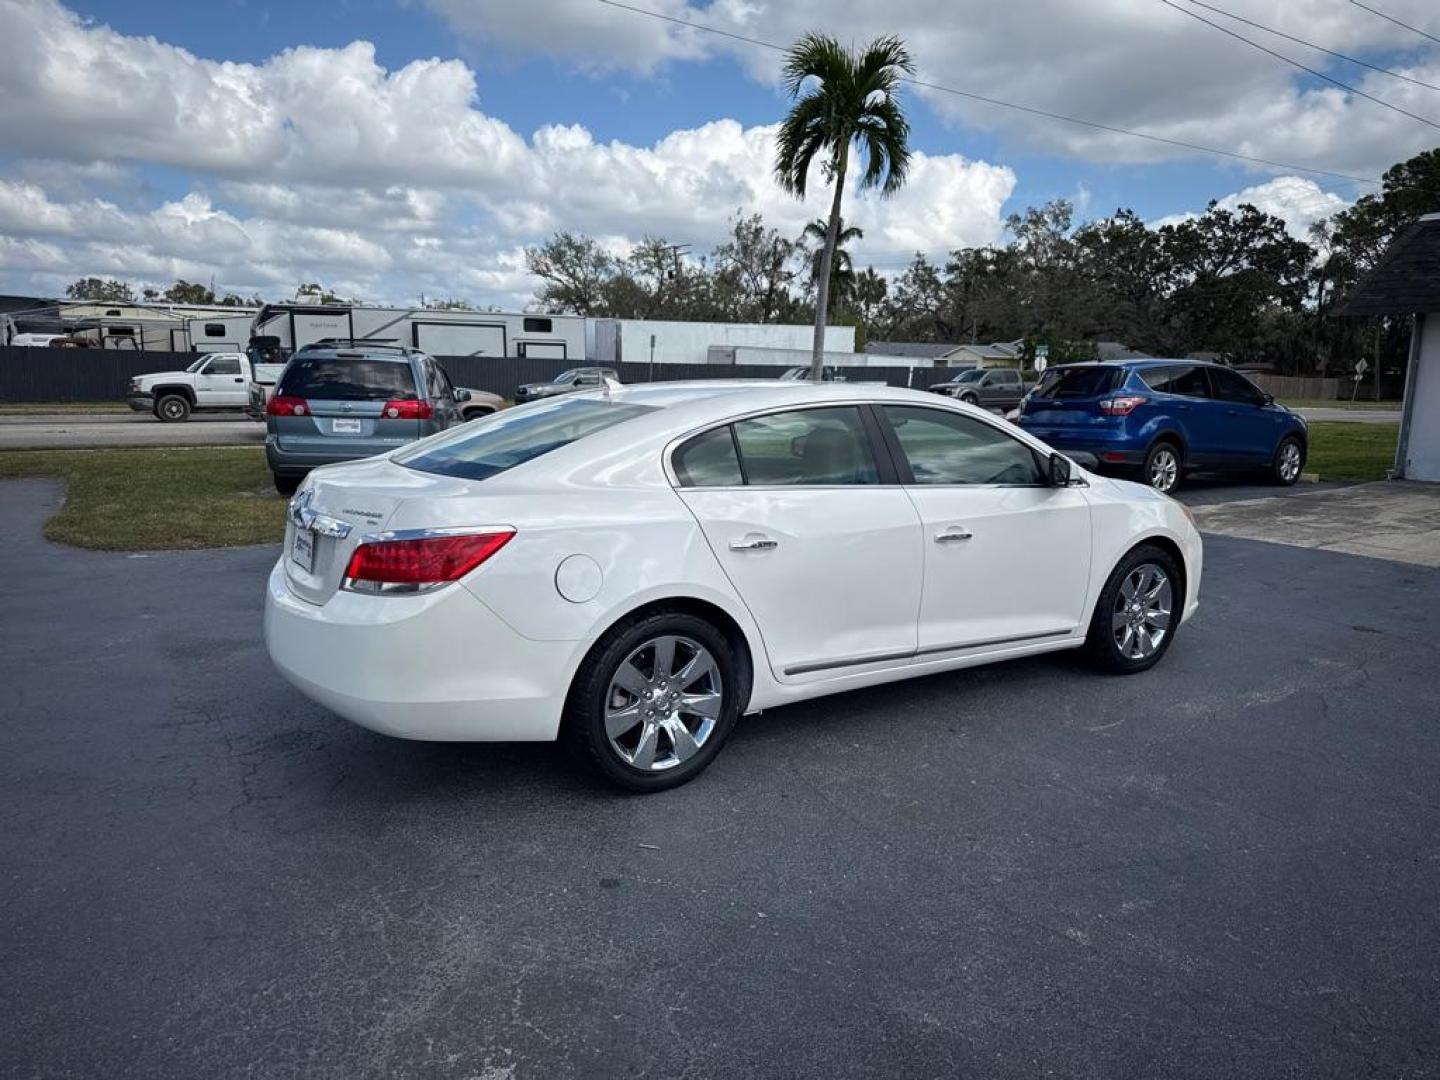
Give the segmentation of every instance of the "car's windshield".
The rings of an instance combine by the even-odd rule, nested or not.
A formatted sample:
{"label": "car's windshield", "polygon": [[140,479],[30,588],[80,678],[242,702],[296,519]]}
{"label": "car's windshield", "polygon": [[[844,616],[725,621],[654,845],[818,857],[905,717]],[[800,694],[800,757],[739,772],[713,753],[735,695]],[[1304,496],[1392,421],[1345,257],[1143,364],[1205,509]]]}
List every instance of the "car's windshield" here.
{"label": "car's windshield", "polygon": [[277,393],[287,396],[319,400],[364,401],[413,400],[417,395],[412,372],[408,361],[353,355],[326,356],[302,353],[296,355],[284,371]]}
{"label": "car's windshield", "polygon": [[202,355],[184,370],[188,373],[195,373],[209,361],[209,355]]}
{"label": "car's windshield", "polygon": [[976,382],[983,378],[986,373],[983,369],[974,369],[964,373],[957,378],[954,382],[961,383],[971,383]]}
{"label": "car's windshield", "polygon": [[550,381],[554,384],[565,384],[573,382],[581,375],[581,369],[573,369],[563,372],[555,377]]}
{"label": "car's windshield", "polygon": [[1061,369],[1049,369],[1034,393],[1035,397],[1045,399],[1089,398],[1101,395],[1116,387],[1125,376],[1122,368],[1087,365]]}
{"label": "car's windshield", "polygon": [[422,442],[395,455],[394,462],[418,471],[478,480],[486,478],[635,417],[653,411],[654,407],[564,396],[558,400],[507,411]]}

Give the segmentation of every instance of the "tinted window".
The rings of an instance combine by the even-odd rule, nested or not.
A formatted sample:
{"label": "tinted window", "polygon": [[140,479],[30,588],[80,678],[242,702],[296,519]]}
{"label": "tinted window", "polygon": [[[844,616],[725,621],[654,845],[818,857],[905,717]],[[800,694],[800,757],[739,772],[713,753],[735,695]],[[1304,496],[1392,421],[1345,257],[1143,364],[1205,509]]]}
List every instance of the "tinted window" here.
{"label": "tinted window", "polygon": [[1203,369],[1193,365],[1175,365],[1166,367],[1142,369],[1139,373],[1146,385],[1157,392],[1195,397],[1209,397],[1209,389]]}
{"label": "tinted window", "polygon": [[1037,457],[1029,447],[999,429],[975,419],[947,411],[903,406],[884,406],[883,410],[893,426],[917,484],[981,484],[1036,485],[1043,482]]}
{"label": "tinted window", "polygon": [[846,407],[804,410],[780,413],[737,422],[734,426],[747,482],[752,485],[836,485],[875,484],[880,481],[868,440],[858,409]]}
{"label": "tinted window", "polygon": [[989,382],[996,384],[1013,384],[1019,381],[1017,372],[1009,370],[993,371],[990,375]]}
{"label": "tinted window", "polygon": [[580,372],[575,381],[576,385],[590,386],[599,385],[600,381],[600,373],[593,370]]}
{"label": "tinted window", "polygon": [[673,456],[672,465],[682,487],[725,487],[742,485],[743,479],[730,427],[726,426],[697,436],[680,447]]}
{"label": "tinted window", "polygon": [[427,383],[428,396],[433,400],[441,399],[450,396],[451,392],[448,381],[438,365],[432,361],[423,361],[422,365]]}
{"label": "tinted window", "polygon": [[482,480],[637,416],[653,411],[653,407],[560,397],[556,401],[505,412],[453,429],[450,433],[420,442],[392,458],[395,462],[419,471]]}
{"label": "tinted window", "polygon": [[226,337],[226,328],[223,324],[215,323],[207,323],[204,328],[205,335],[209,337]]}
{"label": "tinted window", "polygon": [[1210,368],[1209,373],[1217,399],[1233,402],[1251,404],[1260,404],[1263,400],[1263,392],[1246,378],[1234,372],[1221,368]]}
{"label": "tinted window", "polygon": [[206,368],[205,373],[211,375],[236,376],[240,374],[239,358],[231,356],[213,358]]}
{"label": "tinted window", "polygon": [[392,360],[361,356],[319,356],[302,352],[296,354],[284,371],[277,392],[283,395],[322,400],[411,400],[417,398],[416,389],[409,362],[401,359]]}
{"label": "tinted window", "polygon": [[553,332],[553,324],[552,320],[548,318],[530,317],[523,318],[523,331],[529,333],[549,333]]}
{"label": "tinted window", "polygon": [[1086,398],[1097,397],[1110,391],[1123,382],[1124,372],[1121,368],[1096,366],[1077,366],[1072,368],[1052,369],[1057,373],[1039,386],[1035,392],[1036,397],[1055,399]]}

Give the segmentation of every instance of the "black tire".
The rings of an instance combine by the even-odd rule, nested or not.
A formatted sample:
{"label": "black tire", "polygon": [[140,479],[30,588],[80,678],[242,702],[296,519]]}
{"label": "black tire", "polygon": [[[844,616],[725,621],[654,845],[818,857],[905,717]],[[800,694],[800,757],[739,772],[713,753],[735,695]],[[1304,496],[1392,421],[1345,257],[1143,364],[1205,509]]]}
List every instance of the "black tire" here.
{"label": "black tire", "polygon": [[1160,439],[1151,445],[1146,455],[1142,470],[1142,481],[1151,487],[1170,495],[1181,486],[1184,473],[1183,453],[1176,443],[1168,439]]}
{"label": "black tire", "polygon": [[[580,667],[568,695],[560,736],[574,756],[610,783],[637,792],[654,792],[673,788],[694,778],[717,756],[737,722],[743,688],[737,658],[725,635],[707,620],[683,612],[660,610],[623,619],[594,645]],[[707,650],[717,670],[720,695],[718,713],[700,745],[689,757],[679,761],[680,749],[662,724],[675,722],[680,713],[656,722],[637,718],[634,727],[617,735],[618,748],[606,730],[606,714],[616,706],[612,696],[627,693],[613,684],[622,665],[638,654],[634,668],[642,673],[648,644],[660,638],[683,639],[675,651],[677,665],[694,656],[686,643],[693,643]],[[637,754],[647,732],[655,730],[653,752],[657,767],[641,769],[620,754],[633,735]],[[684,722],[687,728],[703,729],[703,718],[694,715]],[[637,696],[632,705],[643,710],[648,704]],[[679,762],[661,768],[667,756]]]}
{"label": "black tire", "polygon": [[1270,473],[1271,482],[1280,486],[1292,486],[1299,480],[1304,468],[1306,457],[1306,449],[1303,441],[1296,436],[1290,435],[1282,439],[1276,450],[1271,466]]}
{"label": "black tire", "polygon": [[188,399],[182,394],[171,393],[160,397],[156,402],[154,408],[154,414],[161,422],[183,422],[189,419],[191,412],[191,405]]}
{"label": "black tire", "polygon": [[961,402],[972,405],[978,405],[979,401],[978,396],[972,393],[963,393],[959,399]]}
{"label": "black tire", "polygon": [[[1171,647],[1185,603],[1183,577],[1173,557],[1164,549],[1154,545],[1142,544],[1129,552],[1112,571],[1096,602],[1086,639],[1085,650],[1092,663],[1101,669],[1120,674],[1135,674],[1153,667]],[[1145,568],[1159,569],[1168,584],[1168,611],[1163,634],[1152,650],[1142,655],[1133,655],[1139,646],[1139,634],[1127,638],[1117,620],[1139,616],[1152,640],[1156,618],[1144,618],[1142,613],[1131,613],[1129,598],[1121,611],[1123,591],[1134,576]],[[1165,589],[1157,587],[1157,600],[1165,600]]]}
{"label": "black tire", "polygon": [[492,415],[494,410],[486,407],[478,407],[462,411],[462,422],[468,422],[488,416]]}
{"label": "black tire", "polygon": [[274,473],[273,476],[275,488],[280,495],[288,497],[295,495],[303,477]]}

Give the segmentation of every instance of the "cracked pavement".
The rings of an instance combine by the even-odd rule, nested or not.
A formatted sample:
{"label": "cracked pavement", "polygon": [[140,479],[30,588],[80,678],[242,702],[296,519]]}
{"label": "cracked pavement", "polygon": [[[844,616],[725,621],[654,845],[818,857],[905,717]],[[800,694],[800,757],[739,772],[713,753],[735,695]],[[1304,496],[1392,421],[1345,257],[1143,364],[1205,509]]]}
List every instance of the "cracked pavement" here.
{"label": "cracked pavement", "polygon": [[931,1076],[1404,1077],[1440,1074],[1440,570],[1230,537],[1209,538],[1202,608],[1157,670],[1129,680],[1093,674],[1066,657],[1023,661],[820,700],[747,719],[712,769],[692,785],[654,797],[623,796],[589,782],[549,746],[424,745],[391,740],[348,725],[301,698],[271,670],[259,636],[263,582],[274,548],[129,556],[57,549],[38,536],[62,491],[48,482],[0,483],[0,533],[11,576],[0,596],[0,911],[0,1075],[22,1077],[590,1078]]}

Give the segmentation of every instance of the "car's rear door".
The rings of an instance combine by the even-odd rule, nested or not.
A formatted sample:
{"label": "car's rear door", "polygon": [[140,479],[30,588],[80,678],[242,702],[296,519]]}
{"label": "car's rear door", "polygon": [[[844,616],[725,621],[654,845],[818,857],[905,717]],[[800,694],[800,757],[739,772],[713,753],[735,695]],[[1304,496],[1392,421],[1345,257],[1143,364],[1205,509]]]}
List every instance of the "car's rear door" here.
{"label": "car's rear door", "polygon": [[920,522],[913,505],[898,484],[872,418],[856,405],[778,411],[744,419],[699,435],[677,449],[672,460],[682,499],[696,517],[713,552],[759,626],[773,673],[781,680],[813,679],[868,663],[905,658],[915,650],[923,564]]}
{"label": "car's rear door", "polygon": [[1204,367],[1193,363],[1178,363],[1157,367],[1148,367],[1140,370],[1140,378],[1152,393],[1151,401],[1135,410],[1136,420],[1147,422],[1156,416],[1165,422],[1164,427],[1178,430],[1185,443],[1185,453],[1188,464],[1212,464],[1223,451],[1225,425],[1221,411],[1216,409]]}
{"label": "car's rear door", "polygon": [[1091,557],[1090,509],[1081,487],[1050,487],[1044,458],[1001,426],[944,408],[885,404],[876,408],[901,467],[900,477],[922,520],[924,585],[916,646],[922,655],[1045,641],[1072,633],[1083,620]]}

